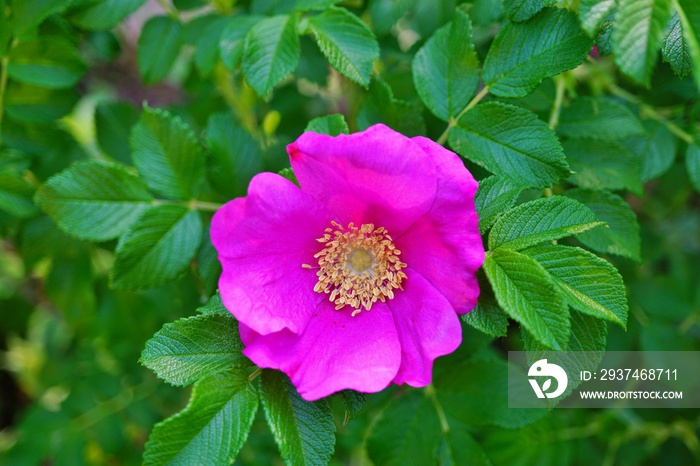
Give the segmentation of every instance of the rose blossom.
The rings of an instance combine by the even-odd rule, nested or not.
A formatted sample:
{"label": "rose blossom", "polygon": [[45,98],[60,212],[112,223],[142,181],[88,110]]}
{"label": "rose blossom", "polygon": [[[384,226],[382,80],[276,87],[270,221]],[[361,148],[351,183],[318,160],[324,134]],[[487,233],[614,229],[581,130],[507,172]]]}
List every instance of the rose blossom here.
{"label": "rose blossom", "polygon": [[410,139],[380,124],[358,133],[334,137],[307,132],[287,147],[292,167],[301,187],[274,173],[261,173],[252,179],[247,196],[227,203],[214,216],[210,233],[224,270],[218,284],[223,303],[238,320],[245,355],[260,367],[278,369],[288,374],[301,396],[312,401],[346,388],[371,393],[386,388],[391,382],[419,387],[430,383],[434,358],[453,352],[462,340],[458,315],[474,308],[480,290],[475,275],[485,258],[473,199],[478,185],[458,157],[427,138],[417,137]]}

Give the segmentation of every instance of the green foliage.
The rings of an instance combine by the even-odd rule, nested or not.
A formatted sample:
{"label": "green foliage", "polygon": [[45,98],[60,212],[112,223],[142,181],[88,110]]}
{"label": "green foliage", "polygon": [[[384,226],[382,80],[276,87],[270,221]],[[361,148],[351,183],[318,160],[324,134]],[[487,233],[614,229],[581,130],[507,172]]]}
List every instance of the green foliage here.
{"label": "green foliage", "polygon": [[562,135],[572,138],[585,138],[609,140],[619,140],[644,134],[644,129],[638,117],[626,106],[614,100],[607,98],[593,98],[586,97],[575,99],[570,106],[562,111],[557,130]]}
{"label": "green foliage", "polygon": [[304,465],[327,464],[333,454],[335,442],[335,425],[328,401],[324,400],[313,402],[307,402],[300,397],[287,378],[280,373],[269,371],[263,371],[261,383],[261,396],[267,419],[281,453],[283,460],[289,464]]}
{"label": "green foliage", "polygon": [[460,155],[486,168],[497,175],[507,179],[513,184],[524,188],[531,187],[543,188],[551,185],[570,173],[560,144],[552,131],[532,113],[522,108],[497,102],[489,102],[477,106],[465,114],[459,121],[459,125],[450,132],[449,143]]}
{"label": "green foliage", "polygon": [[254,386],[242,374],[225,372],[204,377],[195,385],[190,402],[185,410],[156,425],[146,446],[144,457],[144,465],[180,464],[184,465],[197,463],[208,464],[230,464],[237,455],[246,439],[258,407],[258,394]]}
{"label": "green foliage", "polygon": [[478,190],[475,199],[475,204],[477,212],[479,216],[479,228],[482,233],[490,227],[502,213],[510,209],[515,203],[523,188],[516,186],[506,178],[502,178],[494,175],[486,178],[480,181]]}
{"label": "green foliage", "polygon": [[563,9],[549,8],[526,23],[508,23],[499,31],[485,59],[483,69],[483,80],[494,95],[505,97],[522,97],[532,92],[543,79],[573,68],[581,63],[592,48],[593,42],[580,29],[575,16]]}
{"label": "green foliage", "polygon": [[637,194],[641,194],[642,188],[641,171],[638,158],[631,154],[626,147],[614,141],[608,141],[584,138],[567,140],[562,145],[573,174],[569,177],[568,181],[583,188],[616,190],[627,189]]}
{"label": "green foliage", "polygon": [[72,87],[79,81],[85,71],[86,66],[73,44],[62,38],[50,38],[46,37],[23,42],[12,48],[8,56],[7,73],[9,77],[20,82],[55,89]]}
{"label": "green foliage", "polygon": [[418,93],[425,104],[436,116],[446,121],[457,116],[467,105],[477,86],[480,72],[479,61],[471,39],[471,24],[467,15],[458,10],[453,20],[438,30],[416,54],[412,65],[414,82]]}
{"label": "green foliage", "polygon": [[164,79],[172,67],[179,52],[182,41],[182,24],[177,20],[166,16],[152,17],[144,26],[139,38],[138,57],[139,72],[145,84],[154,84]]}

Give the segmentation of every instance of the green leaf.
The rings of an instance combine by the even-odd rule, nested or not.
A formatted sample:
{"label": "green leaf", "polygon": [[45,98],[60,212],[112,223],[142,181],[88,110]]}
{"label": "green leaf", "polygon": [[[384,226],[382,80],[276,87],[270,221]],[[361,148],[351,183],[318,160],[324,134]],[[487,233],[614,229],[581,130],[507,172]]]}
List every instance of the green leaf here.
{"label": "green leaf", "polygon": [[21,0],[23,1],[14,2],[12,6],[12,19],[15,35],[21,36],[40,24],[45,19],[51,15],[63,11],[71,2],[71,0]]}
{"label": "green leaf", "polygon": [[593,46],[593,41],[580,29],[575,15],[563,9],[548,8],[530,21],[523,23],[506,23],[497,35],[487,54],[483,68],[483,78],[491,93],[503,97],[521,97],[531,93],[545,77],[552,76],[571,69],[583,62]]}
{"label": "green leaf", "polygon": [[562,149],[555,135],[546,124],[530,112],[522,108],[498,102],[488,102],[477,106],[468,112],[459,120],[459,124],[450,131],[449,138],[450,146],[461,155],[502,177],[510,180],[512,184],[521,187],[544,188],[556,183],[562,178],[568,176],[569,172]]}
{"label": "green leaf", "polygon": [[258,409],[258,396],[256,390],[243,374],[234,374],[229,373],[212,375],[202,379],[195,385],[190,402],[184,410],[155,426],[145,447],[144,464],[148,466],[202,464],[215,465],[232,463],[245,442]]}
{"label": "green leaf", "polygon": [[623,189],[628,189],[638,195],[642,194],[642,184],[640,167],[637,157],[633,156],[625,147],[617,142],[582,138],[583,139],[571,139],[563,143],[563,148],[573,174],[567,181],[578,185],[584,188],[618,190]]}
{"label": "green leaf", "polygon": [[452,21],[438,30],[433,35],[417,53],[413,61],[413,79],[417,92],[427,107],[437,116],[446,121],[460,113],[467,105],[475,90],[479,80],[479,61],[471,40],[471,24],[467,14],[457,10]]}
{"label": "green leaf", "polygon": [[52,123],[71,112],[79,99],[78,93],[73,89],[53,89],[15,82],[11,82],[8,86],[4,104],[6,115],[16,121],[31,123]]}
{"label": "green leaf", "polygon": [[407,102],[395,98],[389,84],[377,77],[371,85],[369,93],[363,102],[358,113],[356,123],[360,130],[364,130],[376,123],[383,123],[395,130],[409,137],[426,134],[425,122],[422,117],[420,106],[415,102]]}
{"label": "green leaf", "polygon": [[673,164],[675,158],[677,143],[677,138],[661,123],[651,120],[647,120],[642,123],[646,131],[643,136],[629,139],[624,142],[630,151],[638,157],[642,175],[642,181],[646,182],[659,177],[669,170]]}
{"label": "green leaf", "polygon": [[168,16],[156,16],[148,20],[142,30],[138,42],[137,57],[139,72],[145,84],[154,84],[165,78],[172,67],[178,55],[182,42],[183,28],[179,21]]}
{"label": "green leaf", "polygon": [[608,140],[617,140],[624,139],[634,136],[644,134],[644,129],[638,117],[626,106],[609,98],[599,98],[583,97],[574,100],[571,105],[562,110],[559,122],[556,130],[563,135],[572,138],[584,138]]}
{"label": "green leaf", "polygon": [[29,182],[18,174],[5,170],[0,170],[0,210],[4,211],[18,218],[29,218],[35,216],[39,211],[32,201],[32,197],[35,189]]}
{"label": "green leaf", "polygon": [[497,21],[501,18],[504,12],[503,0],[474,0],[470,9],[469,8],[469,13],[474,25],[483,26],[488,26]]}
{"label": "green leaf", "polygon": [[595,37],[598,29],[611,12],[612,12],[615,5],[615,0],[582,0],[579,6],[580,14],[580,19],[582,27],[588,34],[591,37]]}
{"label": "green leaf", "polygon": [[657,59],[658,49],[664,32],[671,16],[671,0],[619,0],[612,35],[612,40],[615,62],[623,73],[627,75],[637,83],[648,87],[652,71]]}
{"label": "green leaf", "polygon": [[683,34],[683,30],[678,13],[674,11],[662,42],[661,51],[663,61],[669,63],[675,75],[681,79],[690,74],[692,70],[692,63],[688,44]]}
{"label": "green leaf", "polygon": [[340,0],[296,0],[294,8],[297,11],[326,10],[325,9],[340,2]]}
{"label": "green leaf", "polygon": [[523,251],[541,264],[553,278],[569,305],[581,312],[597,318],[611,321],[626,329],[628,307],[623,280],[616,269],[608,262],[583,249],[559,245],[542,245]]}
{"label": "green leaf", "polygon": [[7,73],[9,77],[20,82],[53,89],[73,87],[82,78],[87,66],[78,53],[74,45],[60,37],[51,37],[45,36],[40,38],[22,42],[11,49],[7,66]]}
{"label": "green leaf", "polygon": [[694,0],[676,0],[674,3],[680,18],[683,35],[687,44],[688,50],[692,64],[692,73],[697,87],[700,88],[700,4]]}
{"label": "green leaf", "polygon": [[358,17],[342,8],[332,7],[319,15],[313,16],[309,19],[309,29],[313,34],[319,48],[329,61],[332,66],[342,74],[365,87],[369,86],[373,63],[379,56],[379,46],[372,32]]}
{"label": "green leaf", "polygon": [[503,0],[503,4],[505,13],[509,20],[518,22],[527,20],[540,11],[546,6],[549,6],[557,2],[555,0]]}
{"label": "green leaf", "polygon": [[213,187],[220,193],[228,198],[232,198],[245,195],[248,184],[254,175],[262,171],[263,165],[259,144],[248,132],[241,127],[230,113],[219,113],[209,117],[206,129],[205,138],[211,154],[209,159],[208,176]]}
{"label": "green leaf", "polygon": [[342,399],[345,406],[345,416],[343,424],[347,424],[349,420],[355,418],[363,408],[366,400],[366,394],[352,390],[348,389],[336,393]]}
{"label": "green leaf", "polygon": [[491,462],[483,449],[470,433],[466,426],[461,423],[451,419],[448,413],[449,429],[447,432],[442,432],[442,438],[438,448],[437,456],[440,465],[448,466],[449,465],[470,465],[491,466]]}
{"label": "green leaf", "polygon": [[341,134],[349,134],[349,130],[347,122],[342,114],[334,114],[328,116],[313,118],[307,125],[304,132],[314,132],[321,134],[333,136],[337,136]]}
{"label": "green leaf", "polygon": [[502,248],[487,253],[483,268],[492,286],[498,303],[509,316],[523,325],[540,343],[554,350],[565,350],[569,339],[570,329],[568,308],[562,295],[552,282],[546,270],[538,262],[523,254]]}
{"label": "green leaf", "polygon": [[198,193],[203,184],[205,163],[200,145],[194,133],[181,119],[162,110],[145,107],[138,122],[132,130],[130,140],[133,161],[149,188],[158,193],[171,198],[189,199]]}
{"label": "green leaf", "polygon": [[186,386],[206,376],[232,368],[251,366],[251,362],[240,353],[243,348],[238,331],[238,323],[232,315],[210,314],[186,318],[167,324],[148,341],[141,355],[140,362],[156,373],[158,377],[173,385]]}
{"label": "green leaf", "polygon": [[212,73],[219,59],[219,47],[223,31],[229,22],[229,19],[225,17],[216,17],[211,23],[207,25],[202,34],[198,37],[194,59],[198,71],[201,77],[209,77]]}
{"label": "green leaf", "polygon": [[624,256],[636,261],[640,261],[640,242],[639,227],[635,214],[629,205],[620,197],[609,192],[584,189],[580,188],[566,191],[565,195],[582,203],[591,209],[599,220],[604,221],[607,225],[583,233],[576,236],[584,245],[598,252]]}
{"label": "green leaf", "polygon": [[485,232],[496,220],[499,216],[513,206],[523,189],[513,184],[506,178],[494,175],[479,181],[479,186],[475,198],[476,209],[479,219],[479,228],[481,233]]}
{"label": "green leaf", "polygon": [[696,144],[689,144],[685,156],[686,167],[690,181],[696,191],[700,192],[700,147]]}
{"label": "green leaf", "polygon": [[296,465],[327,465],[334,451],[335,441],[335,426],[332,413],[327,400],[323,399],[313,402],[308,402],[302,399],[286,376],[277,371],[264,370],[262,374],[261,387],[262,400],[267,420],[285,463]]}
{"label": "green leaf", "polygon": [[250,29],[264,17],[252,15],[239,15],[230,19],[223,31],[220,38],[219,48],[222,62],[229,71],[234,72],[240,63],[244,50],[245,38]]}
{"label": "green leaf", "polygon": [[82,29],[95,31],[112,29],[128,16],[142,6],[147,0],[103,0],[97,3],[95,2],[90,2],[83,8],[71,15],[71,21]]}
{"label": "green leaf", "polygon": [[201,285],[205,295],[210,296],[216,291],[219,278],[222,272],[222,268],[218,258],[218,254],[211,241],[209,229],[204,236],[200,247],[196,257],[197,274],[201,281]]}
{"label": "green leaf", "polygon": [[420,465],[435,464],[435,455],[440,439],[440,422],[432,402],[420,392],[412,392],[391,403],[374,426],[367,441],[367,452],[373,463],[382,466],[400,466],[409,464]]}
{"label": "green leaf", "polygon": [[296,68],[300,58],[300,46],[295,27],[295,20],[294,16],[281,15],[264,19],[256,23],[250,30],[246,36],[242,61],[243,73],[247,81],[259,96],[266,97],[271,91],[273,87]]}
{"label": "green leaf", "polygon": [[480,296],[479,301],[475,309],[468,313],[461,316],[461,320],[478,330],[493,337],[503,337],[507,335],[508,321],[508,317],[498,306],[492,296]]}
{"label": "green leaf", "polygon": [[[484,431],[483,426],[497,426],[509,429],[518,429],[539,419],[547,414],[546,409],[517,409],[508,407],[509,373],[513,372],[520,377],[524,376],[516,366],[486,350],[468,358],[461,356],[448,356],[437,360],[433,382],[438,400],[449,421],[451,428],[455,421],[470,427],[471,430]],[[415,462],[420,465],[433,463]]]}
{"label": "green leaf", "polygon": [[172,281],[185,271],[201,242],[202,228],[199,213],[180,206],[162,205],[148,209],[120,239],[116,249],[116,257],[110,278],[112,287],[120,289],[142,289],[156,286]]}
{"label": "green leaf", "polygon": [[84,161],[76,164],[49,179],[38,191],[34,201],[65,231],[79,238],[95,241],[103,241],[115,238],[128,229],[151,204],[152,198],[141,180],[130,172],[120,166],[93,161]]}
{"label": "green leaf", "polygon": [[103,151],[121,163],[130,164],[132,160],[129,144],[129,136],[132,129],[139,119],[139,113],[132,105],[126,102],[114,102],[112,103],[102,103],[98,104],[95,110],[95,131],[98,144]]}
{"label": "green leaf", "polygon": [[491,230],[488,240],[488,246],[490,250],[501,248],[517,250],[538,244],[546,241],[550,241],[574,234],[578,234],[604,224],[597,220],[593,211],[579,202],[562,196],[553,196],[546,198],[540,198],[520,205],[504,213],[495,224]]}

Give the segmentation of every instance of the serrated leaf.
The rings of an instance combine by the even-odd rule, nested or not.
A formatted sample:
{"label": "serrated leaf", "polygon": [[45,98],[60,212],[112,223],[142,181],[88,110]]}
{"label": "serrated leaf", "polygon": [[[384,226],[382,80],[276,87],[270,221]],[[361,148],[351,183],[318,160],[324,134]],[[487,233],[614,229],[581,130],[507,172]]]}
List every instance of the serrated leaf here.
{"label": "serrated leaf", "polygon": [[210,150],[210,157],[208,161],[208,177],[215,189],[220,193],[228,198],[238,197],[245,194],[248,184],[252,177],[263,169],[263,161],[258,142],[245,130],[238,123],[231,113],[218,113],[210,116],[207,123],[205,138]]}
{"label": "serrated leaf", "polygon": [[4,211],[18,218],[29,218],[36,215],[39,211],[32,201],[32,199],[35,189],[30,183],[18,174],[7,171],[0,170],[0,211]]}
{"label": "serrated leaf", "polygon": [[281,15],[264,19],[256,23],[246,35],[242,60],[243,73],[247,81],[260,97],[266,97],[276,84],[284,78],[296,68],[300,58],[300,47],[299,40],[296,34],[295,18],[287,15]]}
{"label": "serrated leaf", "polygon": [[435,464],[434,457],[440,438],[440,423],[431,400],[419,392],[413,392],[392,402],[374,426],[367,442],[367,451],[372,463],[383,466],[400,466],[408,464],[422,465]]}
{"label": "serrated leaf", "polygon": [[573,173],[568,181],[584,188],[617,190],[627,189],[641,196],[642,187],[641,171],[637,157],[633,155],[623,146],[617,142],[581,138],[583,139],[571,139],[563,143],[563,148],[570,166]]}
{"label": "serrated leaf", "polygon": [[663,124],[652,120],[647,120],[642,123],[646,131],[642,136],[629,139],[623,142],[638,158],[641,169],[642,179],[645,182],[659,177],[669,170],[673,164],[675,158],[676,148],[678,140]]}
{"label": "serrated leaf", "polygon": [[172,67],[178,55],[182,42],[183,27],[179,21],[168,16],[156,16],[148,20],[142,30],[138,42],[137,57],[139,72],[145,84],[154,84],[165,78]]}
{"label": "serrated leaf", "polygon": [[345,406],[345,415],[343,425],[347,424],[349,420],[355,418],[363,408],[366,400],[366,394],[352,390],[346,389],[348,390],[342,390],[336,394],[342,399]]}
{"label": "serrated leaf", "polygon": [[557,2],[554,0],[503,0],[504,11],[509,20],[518,22],[527,20],[540,11],[546,6],[549,6]]}
{"label": "serrated leaf", "polygon": [[199,381],[194,387],[190,402],[184,410],[155,426],[145,447],[144,464],[148,466],[206,464],[211,465],[232,463],[246,440],[258,408],[258,396],[256,390],[243,374],[227,373],[209,376]]}
{"label": "serrated leaf", "polygon": [[197,250],[201,241],[202,227],[199,213],[183,207],[168,205],[160,205],[145,211],[124,235],[120,239],[116,249],[116,257],[110,278],[111,286],[120,289],[143,289],[163,284],[173,280],[183,273]]}
{"label": "serrated leaf", "polygon": [[692,64],[692,73],[697,87],[700,88],[700,3],[694,0],[675,0],[674,4],[678,12],[681,23],[683,35],[687,44]]}
{"label": "serrated leaf", "polygon": [[611,321],[626,329],[628,310],[626,295],[623,281],[617,270],[608,262],[583,249],[559,245],[542,245],[523,251],[541,264],[550,274],[562,292],[569,305],[581,312],[597,318]]}
{"label": "serrated leaf", "polygon": [[545,269],[530,257],[514,251],[503,249],[488,252],[483,267],[492,286],[498,303],[509,316],[520,323],[541,343],[554,350],[566,350],[570,332],[569,313],[565,300],[550,279]]}
{"label": "serrated leaf", "polygon": [[201,307],[197,308],[198,312],[205,315],[210,315],[214,314],[227,316],[231,314],[224,306],[220,295],[218,291],[214,296],[212,296],[207,304]]}
{"label": "serrated leaf", "polygon": [[322,13],[309,19],[309,29],[313,34],[319,48],[329,61],[332,66],[342,74],[365,87],[369,86],[373,63],[379,56],[379,47],[375,37],[368,27],[356,16],[341,8],[331,7]]}
{"label": "serrated leaf", "polygon": [[671,0],[619,0],[612,35],[612,40],[615,62],[621,71],[638,83],[648,87],[652,71],[657,59],[658,50],[662,36],[667,26],[671,13]]}
{"label": "serrated leaf", "polygon": [[44,37],[22,42],[12,48],[8,56],[7,75],[11,78],[24,83],[54,89],[69,88],[78,83],[87,68],[85,63],[78,53],[74,45],[60,37]]}
{"label": "serrated leaf", "polygon": [[156,373],[158,377],[173,385],[186,386],[206,376],[232,368],[251,366],[251,362],[240,353],[243,348],[238,331],[238,323],[232,315],[210,314],[186,318],[167,324],[148,341],[141,355],[140,362]]}
{"label": "serrated leaf", "polygon": [[414,136],[426,134],[425,123],[421,114],[421,107],[415,102],[408,102],[395,98],[392,90],[388,83],[379,78],[375,78],[365,99],[362,103],[356,119],[356,124],[361,131],[377,123],[383,123],[395,130],[409,137]]}
{"label": "serrated leaf", "polygon": [[467,105],[475,90],[479,80],[479,60],[473,46],[471,36],[471,23],[466,13],[456,10],[453,20],[438,30],[434,34],[416,54],[412,64],[413,79],[418,93],[425,105],[437,116],[446,121],[460,113]]}
{"label": "serrated leaf", "polygon": [[491,230],[488,240],[488,246],[491,251],[497,248],[518,250],[544,242],[558,239],[567,236],[581,233],[604,224],[604,222],[598,221],[593,211],[580,202],[561,196],[553,196],[546,198],[541,198],[520,205],[504,213],[495,224]]}
{"label": "serrated leaf", "polygon": [[507,335],[508,321],[508,317],[498,306],[493,297],[489,296],[488,297],[480,296],[476,308],[470,312],[461,316],[461,320],[478,330],[493,337],[503,337]]}
{"label": "serrated leaf", "polygon": [[440,465],[447,466],[471,465],[478,466],[491,466],[491,462],[486,453],[470,433],[466,426],[461,423],[451,419],[449,414],[445,415],[449,421],[449,430],[446,432],[442,432],[442,437],[436,455]]}
{"label": "serrated leaf", "polygon": [[556,130],[563,135],[572,138],[584,138],[610,140],[619,140],[638,135],[644,134],[644,128],[638,117],[627,106],[608,98],[599,98],[583,97],[574,100],[571,105],[563,109]]}
{"label": "serrated leaf", "polygon": [[111,29],[142,6],[148,0],[103,0],[96,3],[91,1],[83,8],[72,14],[70,18],[73,23],[83,29],[95,31]]}
{"label": "serrated leaf", "polygon": [[507,178],[494,175],[479,181],[479,186],[475,198],[475,204],[479,219],[479,228],[482,233],[486,231],[496,220],[500,215],[511,208],[524,188],[513,185]]}
{"label": "serrated leaf", "polygon": [[261,394],[267,420],[283,459],[287,464],[300,465],[313,465],[328,464],[335,448],[335,426],[332,413],[327,400],[323,399],[313,402],[307,402],[301,398],[287,377],[278,371],[264,370],[261,379]]}
{"label": "serrated leaf", "polygon": [[225,27],[221,35],[219,47],[222,62],[229,71],[234,72],[240,63],[244,48],[245,38],[250,29],[262,19],[262,16],[250,15],[241,15],[231,18]]}
{"label": "serrated leaf", "polygon": [[584,189],[580,188],[566,191],[565,195],[582,203],[591,209],[599,220],[604,221],[606,225],[583,233],[576,236],[583,244],[598,252],[624,256],[636,261],[640,261],[640,244],[639,227],[635,214],[629,205],[620,197],[609,192]]}
{"label": "serrated leaf", "polygon": [[598,29],[608,15],[612,12],[615,5],[615,0],[581,0],[579,7],[581,26],[587,32],[590,37],[595,37]]}
{"label": "serrated leaf", "polygon": [[522,108],[498,102],[488,102],[477,106],[460,118],[458,125],[451,130],[449,136],[450,146],[462,156],[486,168],[493,173],[509,180],[516,186],[542,188],[550,186],[558,182],[560,178],[568,176],[569,172],[562,149],[555,135],[546,124],[530,112]]}
{"label": "serrated leaf", "polygon": [[504,97],[521,97],[531,93],[545,77],[552,76],[571,69],[582,63],[592,48],[593,42],[580,28],[575,15],[563,9],[549,8],[526,23],[506,23],[497,35],[487,54],[483,68],[483,79],[492,94]]}
{"label": "serrated leaf", "polygon": [[349,134],[349,130],[347,122],[342,114],[335,114],[316,118],[309,121],[304,131],[307,132],[311,131],[320,134],[335,136],[342,134]]}
{"label": "serrated leaf", "polygon": [[35,197],[35,202],[65,231],[78,238],[96,241],[103,241],[115,238],[127,230],[151,204],[152,198],[141,180],[120,166],[93,161],[86,161],[75,164],[51,178],[40,187]]}
{"label": "serrated leaf", "polygon": [[689,144],[685,156],[686,167],[690,181],[696,191],[700,192],[700,147],[696,144]]}
{"label": "serrated leaf", "polygon": [[154,191],[168,197],[180,199],[189,199],[198,193],[203,183],[205,162],[200,145],[193,131],[180,119],[162,110],[145,107],[138,122],[132,130],[130,140],[133,161],[147,185]]}
{"label": "serrated leaf", "polygon": [[669,63],[675,75],[681,79],[691,73],[692,69],[692,63],[688,45],[684,36],[682,27],[678,13],[674,11],[661,44],[661,52],[663,61]]}

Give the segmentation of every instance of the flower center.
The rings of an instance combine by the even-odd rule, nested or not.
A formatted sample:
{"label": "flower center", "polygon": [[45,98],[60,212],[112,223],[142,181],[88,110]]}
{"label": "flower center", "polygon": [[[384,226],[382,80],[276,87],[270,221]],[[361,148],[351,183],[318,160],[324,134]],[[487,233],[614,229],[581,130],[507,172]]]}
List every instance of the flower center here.
{"label": "flower center", "polygon": [[[377,300],[383,302],[394,297],[394,289],[402,289],[402,283],[407,277],[403,270],[407,265],[399,259],[401,253],[395,246],[391,237],[383,227],[375,229],[374,224],[363,224],[359,229],[351,222],[346,229],[334,221],[331,227],[327,228],[322,238],[316,239],[326,246],[313,256],[318,260],[319,269],[317,273],[318,279],[313,291],[328,294],[337,311],[347,305],[354,307],[353,316],[360,312],[361,307],[368,311]],[[313,268],[304,263],[302,267]]]}

